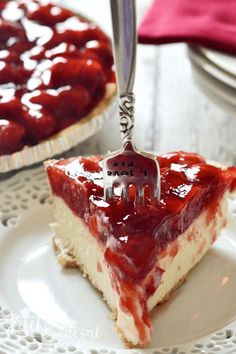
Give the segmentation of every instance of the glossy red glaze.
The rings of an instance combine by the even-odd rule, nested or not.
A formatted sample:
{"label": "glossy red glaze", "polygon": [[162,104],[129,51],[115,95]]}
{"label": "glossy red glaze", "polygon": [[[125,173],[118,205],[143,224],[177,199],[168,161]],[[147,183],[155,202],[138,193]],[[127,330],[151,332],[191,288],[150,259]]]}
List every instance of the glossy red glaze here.
{"label": "glossy red glaze", "polygon": [[[146,328],[144,326],[151,327],[151,323],[147,308],[147,304],[144,298],[141,290],[140,292],[129,283],[121,283],[119,291],[120,293],[120,305],[124,311],[132,314],[135,326],[137,328],[139,335],[139,342],[144,344],[147,340]],[[136,303],[137,299],[139,300],[139,304]],[[141,307],[138,310],[137,305]]]}
{"label": "glossy red glaze", "polygon": [[[95,25],[76,15],[71,11],[40,0],[14,0],[10,1],[2,0],[0,6],[0,118],[16,122],[8,128],[10,133],[6,135],[6,128],[0,130],[0,141],[4,139],[4,143],[0,144],[0,155],[9,154],[22,148],[25,144],[33,145],[77,121],[90,112],[104,95],[106,83],[114,81],[112,50],[108,37]],[[24,134],[21,133],[24,126]]]}
{"label": "glossy red glaze", "polygon": [[0,149],[3,151],[14,151],[16,147],[20,144],[21,140],[25,137],[26,134],[24,126],[16,122],[7,120],[5,119],[0,119]]}
{"label": "glossy red glaze", "polygon": [[[109,202],[103,202],[103,186],[102,159],[98,157],[84,158],[82,157],[59,161],[49,166],[47,170],[53,193],[58,196],[62,197],[70,208],[89,225],[91,233],[97,237],[106,247],[105,254],[106,259],[110,266],[113,273],[122,280],[133,283],[138,283],[144,279],[156,263],[158,257],[163,251],[168,243],[174,240],[189,227],[192,222],[205,208],[210,208],[212,217],[223,194],[232,182],[227,171],[223,171],[219,168],[207,164],[202,157],[196,154],[181,153],[163,155],[158,157],[161,169],[161,203],[153,202],[146,206],[129,204],[125,204],[118,196]],[[174,256],[178,253],[178,243],[174,243],[170,254]]]}

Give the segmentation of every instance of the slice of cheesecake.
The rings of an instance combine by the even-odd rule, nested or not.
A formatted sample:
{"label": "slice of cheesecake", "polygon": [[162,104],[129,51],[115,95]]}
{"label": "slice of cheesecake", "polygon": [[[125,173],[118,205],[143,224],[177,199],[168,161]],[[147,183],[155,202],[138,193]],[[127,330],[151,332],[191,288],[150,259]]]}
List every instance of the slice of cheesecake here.
{"label": "slice of cheesecake", "polygon": [[155,306],[168,298],[172,290],[184,281],[189,272],[201,259],[218,236],[227,221],[227,198],[233,183],[232,171],[207,164],[200,155],[177,152],[158,156],[161,172],[161,199],[159,203],[150,201],[144,205],[135,205],[132,200],[128,203],[124,203],[119,196],[108,202],[103,201],[103,184],[102,157],[81,157],[47,162],[47,172],[53,196],[55,221],[53,225],[55,247],[59,262],[64,266],[78,266],[88,277],[94,287],[101,291],[116,319],[116,327],[125,343],[131,347],[146,347],[151,339],[152,327],[149,314]]}

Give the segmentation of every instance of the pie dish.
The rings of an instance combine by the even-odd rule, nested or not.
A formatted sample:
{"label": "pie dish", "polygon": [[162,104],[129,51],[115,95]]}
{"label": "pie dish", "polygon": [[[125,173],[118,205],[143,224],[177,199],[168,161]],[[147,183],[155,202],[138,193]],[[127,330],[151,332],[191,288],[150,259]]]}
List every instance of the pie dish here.
{"label": "pie dish", "polygon": [[83,157],[50,161],[46,164],[47,173],[54,201],[54,211],[55,221],[52,226],[55,234],[54,243],[59,262],[66,267],[79,267],[83,273],[87,275],[94,287],[101,291],[116,320],[116,327],[126,345],[130,347],[146,347],[150,341],[152,330],[150,313],[157,304],[167,300],[171,292],[185,280],[189,272],[202,258],[217,238],[221,230],[227,223],[227,197],[236,187],[236,168],[223,169],[207,163],[200,155],[181,152],[175,152],[158,156],[161,172],[161,203],[147,200],[149,204],[135,205],[132,200],[132,189],[130,203],[124,204],[117,193],[116,199],[105,202],[103,198],[102,157]]}
{"label": "pie dish", "polygon": [[1,1],[0,8],[0,30],[1,34],[0,49],[0,159],[6,156],[12,155],[38,145],[46,141],[60,138],[64,134],[69,134],[72,129],[87,122],[107,109],[115,95],[112,50],[109,38],[96,24],[67,9],[41,0],[14,0],[12,1]]}

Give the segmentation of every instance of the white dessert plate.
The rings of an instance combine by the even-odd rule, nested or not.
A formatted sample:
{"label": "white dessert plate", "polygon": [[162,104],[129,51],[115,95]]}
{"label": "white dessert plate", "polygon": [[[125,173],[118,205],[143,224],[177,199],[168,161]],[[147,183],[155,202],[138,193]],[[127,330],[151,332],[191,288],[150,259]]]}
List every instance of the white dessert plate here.
{"label": "white dessert plate", "polygon": [[235,115],[236,101],[236,90],[229,87],[216,79],[207,73],[203,68],[191,61],[192,65],[192,68],[195,80],[198,85],[208,97],[223,108]]}
{"label": "white dessert plate", "polygon": [[[222,83],[232,88],[236,91],[236,75],[235,77],[229,74],[218,66],[215,65],[212,61],[208,60],[206,56],[204,56],[197,46],[190,45],[189,44],[188,49],[189,56],[192,61],[199,66],[206,72],[211,76]],[[236,58],[235,60],[235,66],[236,64]]]}
{"label": "white dessert plate", "polygon": [[236,352],[236,204],[235,199],[230,201],[229,223],[219,239],[202,261],[192,272],[187,282],[175,292],[167,303],[156,308],[152,316],[154,328],[153,339],[148,350],[131,350],[125,349],[114,329],[114,325],[107,307],[98,294],[83,277],[79,271],[70,269],[64,270],[58,265],[51,243],[52,234],[48,226],[52,219],[52,211],[45,174],[42,167],[19,173],[7,180],[0,182],[0,337],[0,354],[58,353],[97,354],[136,354],[140,353],[161,354],[211,354],[215,353],[228,354]]}
{"label": "white dessert plate", "polygon": [[199,49],[207,59],[209,59],[213,63],[230,74],[236,76],[236,56],[231,55],[209,49],[205,47],[199,47]]}

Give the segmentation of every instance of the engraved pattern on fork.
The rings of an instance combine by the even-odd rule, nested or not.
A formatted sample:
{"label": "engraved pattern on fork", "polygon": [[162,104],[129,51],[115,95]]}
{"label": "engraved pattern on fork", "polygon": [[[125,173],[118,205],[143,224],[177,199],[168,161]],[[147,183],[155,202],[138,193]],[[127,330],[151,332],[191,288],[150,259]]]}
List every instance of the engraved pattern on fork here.
{"label": "engraved pattern on fork", "polygon": [[123,143],[124,144],[129,141],[132,141],[133,132],[134,124],[134,109],[135,97],[133,93],[127,93],[127,94],[120,97],[119,104],[120,124],[120,130]]}
{"label": "engraved pattern on fork", "polygon": [[[151,155],[142,153],[136,150],[131,141],[127,141],[122,149],[118,153],[116,152],[112,154],[105,159],[103,164],[104,180],[104,192],[105,200],[111,198],[114,196],[121,195],[123,199],[127,201],[130,200],[130,190],[129,188],[132,184],[135,188],[132,193],[135,204],[144,204],[145,189],[147,186],[149,190],[149,200],[160,199],[160,170],[156,159]],[[148,199],[145,198],[146,202]]]}

